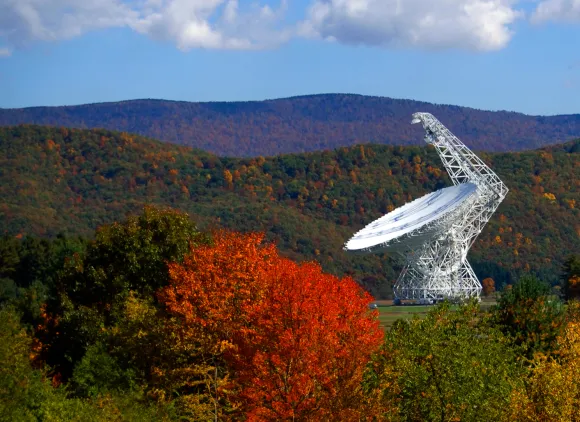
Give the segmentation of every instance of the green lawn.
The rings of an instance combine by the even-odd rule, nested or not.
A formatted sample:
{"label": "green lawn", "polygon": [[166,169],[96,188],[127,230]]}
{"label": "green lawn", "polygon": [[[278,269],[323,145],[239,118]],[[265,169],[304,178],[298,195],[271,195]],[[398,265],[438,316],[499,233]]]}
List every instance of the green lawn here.
{"label": "green lawn", "polygon": [[416,315],[420,316],[424,316],[433,306],[414,305],[396,306],[390,305],[385,306],[380,306],[378,307],[380,313],[379,318],[382,327],[388,328],[391,327],[396,320],[401,319],[409,319]]}
{"label": "green lawn", "polygon": [[[397,319],[411,319],[415,315],[421,317],[427,314],[434,306],[430,305],[408,305],[396,306],[392,305],[392,302],[387,304],[386,301],[380,301],[378,309],[380,313],[379,318],[382,327],[386,328],[390,328]],[[482,310],[486,310],[495,304],[495,300],[486,298],[482,300],[481,305]],[[456,308],[458,306],[454,305],[452,309]]]}

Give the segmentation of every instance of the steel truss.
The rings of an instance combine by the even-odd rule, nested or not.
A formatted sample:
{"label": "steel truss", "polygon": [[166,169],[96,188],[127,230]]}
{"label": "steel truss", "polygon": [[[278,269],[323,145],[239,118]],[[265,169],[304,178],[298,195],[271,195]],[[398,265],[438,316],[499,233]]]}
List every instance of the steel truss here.
{"label": "steel truss", "polygon": [[476,195],[461,206],[457,212],[440,220],[434,235],[425,240],[422,244],[400,249],[398,252],[406,264],[394,287],[395,297],[401,299],[461,299],[480,296],[482,287],[466,258],[468,251],[485,225],[507,194],[509,190],[494,172],[431,114],[427,113],[414,113],[412,123],[421,123],[426,132],[425,141],[435,147],[454,185],[471,182],[477,186]]}

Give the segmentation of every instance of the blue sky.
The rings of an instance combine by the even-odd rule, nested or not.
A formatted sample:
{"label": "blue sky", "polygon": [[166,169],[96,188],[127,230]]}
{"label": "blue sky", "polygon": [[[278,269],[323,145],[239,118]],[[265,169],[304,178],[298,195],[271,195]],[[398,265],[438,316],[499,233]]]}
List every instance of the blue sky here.
{"label": "blue sky", "polygon": [[0,0],[0,107],[8,108],[44,105],[63,105],[145,98],[197,101],[257,100],[307,94],[339,92],[405,98],[494,110],[510,110],[533,114],[580,114],[580,0],[289,0],[285,1],[177,0]]}

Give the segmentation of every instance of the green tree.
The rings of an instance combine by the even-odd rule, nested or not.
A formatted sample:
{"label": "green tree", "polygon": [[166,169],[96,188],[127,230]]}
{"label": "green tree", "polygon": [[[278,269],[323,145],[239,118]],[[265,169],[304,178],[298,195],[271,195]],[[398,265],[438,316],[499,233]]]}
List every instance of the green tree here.
{"label": "green tree", "polygon": [[557,338],[563,326],[565,317],[564,307],[558,297],[552,295],[551,286],[531,275],[524,275],[510,288],[504,289],[493,312],[495,321],[501,328],[503,332],[513,338],[516,344],[522,347],[524,355],[529,359],[533,358],[534,354],[538,352],[547,353],[552,352],[557,346]]}
{"label": "green tree", "polygon": [[89,243],[84,253],[75,255],[68,263],[64,274],[58,280],[55,294],[48,303],[45,322],[37,334],[42,344],[41,360],[47,363],[66,380],[70,378],[74,367],[83,357],[88,347],[98,342],[103,331],[112,326],[123,317],[125,302],[131,291],[141,297],[151,298],[156,290],[169,282],[167,262],[180,262],[191,246],[208,241],[207,237],[199,232],[187,214],[169,209],[159,209],[146,206],[142,214],[128,217],[126,221],[101,227],[97,232],[94,240]]}
{"label": "green tree", "polygon": [[14,279],[20,261],[19,252],[19,241],[13,237],[3,236],[0,239],[0,303],[15,298],[17,294],[17,285]]}
{"label": "green tree", "polygon": [[70,238],[61,234],[53,239],[44,239],[28,236],[22,240],[6,236],[0,239],[0,302],[10,301],[22,315],[22,322],[29,326],[35,326],[40,323],[41,306],[50,296],[55,294],[55,284],[65,265],[66,260],[76,253],[83,252],[86,241],[81,238]]}
{"label": "green tree", "polygon": [[150,406],[133,396],[129,397],[107,395],[95,397],[93,401],[75,398],[68,398],[66,390],[62,388],[54,388],[47,380],[44,372],[32,368],[29,357],[32,339],[27,335],[14,308],[6,307],[0,310],[0,420],[12,421],[121,421],[169,420],[168,408]]}
{"label": "green tree", "polygon": [[145,296],[151,296],[154,292],[168,283],[167,262],[180,262],[190,247],[208,241],[207,236],[199,232],[187,214],[179,211],[146,206],[141,214],[130,216],[123,222],[103,226],[97,230],[95,240],[90,243],[84,256],[77,260],[64,280],[66,284],[60,287],[68,295],[74,303],[89,306],[97,305],[103,309],[111,310],[115,303],[124,303],[130,290]]}
{"label": "green tree", "polygon": [[476,303],[465,304],[456,311],[451,310],[450,305],[445,303],[434,308],[424,319],[415,318],[409,321],[399,320],[387,334],[383,347],[375,357],[367,372],[364,385],[368,393],[376,395],[386,419],[405,421],[446,421],[459,420],[480,421],[499,420],[509,403],[510,393],[513,388],[519,388],[518,382],[522,369],[516,361],[517,355],[508,338],[490,324],[480,311]]}
{"label": "green tree", "polygon": [[563,271],[563,277],[564,292],[566,300],[576,299],[580,299],[580,255],[570,255],[566,260],[564,264]]}

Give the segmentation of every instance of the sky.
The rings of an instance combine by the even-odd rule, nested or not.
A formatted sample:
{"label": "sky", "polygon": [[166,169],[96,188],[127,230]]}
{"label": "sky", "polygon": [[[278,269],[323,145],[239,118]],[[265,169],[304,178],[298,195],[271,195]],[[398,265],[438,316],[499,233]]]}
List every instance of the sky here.
{"label": "sky", "polygon": [[410,99],[490,110],[507,110],[539,115],[580,113],[580,0],[150,0],[0,0],[0,108],[66,105],[148,98],[190,101],[250,101],[322,93],[350,93]]}

